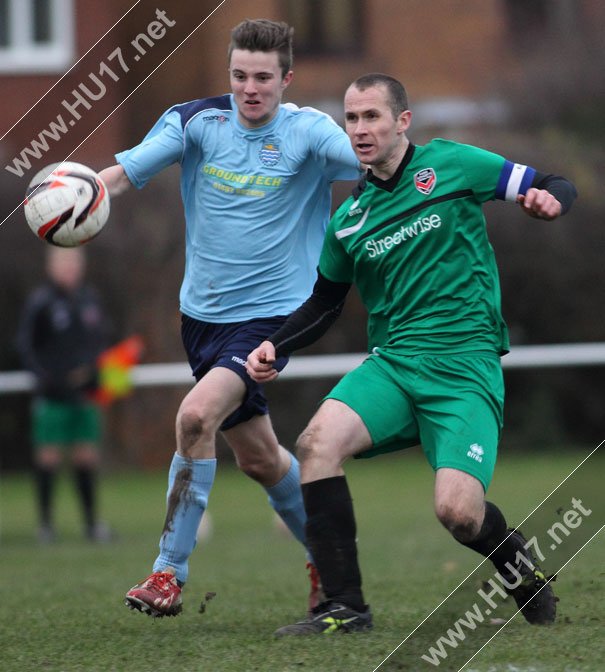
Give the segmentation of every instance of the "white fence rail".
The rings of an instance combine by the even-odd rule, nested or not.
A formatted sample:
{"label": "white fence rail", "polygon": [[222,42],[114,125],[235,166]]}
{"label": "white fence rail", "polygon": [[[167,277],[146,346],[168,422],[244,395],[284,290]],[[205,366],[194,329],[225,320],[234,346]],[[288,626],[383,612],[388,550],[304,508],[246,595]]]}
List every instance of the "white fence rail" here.
{"label": "white fence rail", "polygon": [[[510,369],[557,367],[599,366],[605,364],[605,343],[578,343],[572,344],[522,346],[513,347],[512,351],[502,359],[503,368]],[[367,356],[364,352],[343,354],[307,356],[293,356],[286,368],[280,375],[279,379],[303,379],[341,376],[359,364]],[[165,363],[161,364],[143,364],[133,368],[133,380],[135,387],[147,387],[177,385],[191,385],[193,381],[188,363]],[[33,377],[28,372],[20,371],[0,372],[0,394],[28,393],[33,388]]]}

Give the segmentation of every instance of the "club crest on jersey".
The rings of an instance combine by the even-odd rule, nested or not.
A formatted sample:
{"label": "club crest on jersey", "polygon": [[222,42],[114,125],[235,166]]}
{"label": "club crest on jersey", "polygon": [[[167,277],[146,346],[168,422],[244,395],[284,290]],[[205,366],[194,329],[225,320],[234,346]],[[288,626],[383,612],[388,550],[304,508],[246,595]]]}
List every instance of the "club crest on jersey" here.
{"label": "club crest on jersey", "polygon": [[417,172],[414,176],[414,184],[417,190],[423,194],[428,195],[432,192],[436,184],[436,176],[435,171],[431,168],[426,168]]}
{"label": "club crest on jersey", "polygon": [[272,139],[266,139],[262,145],[259,153],[259,157],[264,166],[275,166],[279,161],[281,157],[281,152],[276,142]]}

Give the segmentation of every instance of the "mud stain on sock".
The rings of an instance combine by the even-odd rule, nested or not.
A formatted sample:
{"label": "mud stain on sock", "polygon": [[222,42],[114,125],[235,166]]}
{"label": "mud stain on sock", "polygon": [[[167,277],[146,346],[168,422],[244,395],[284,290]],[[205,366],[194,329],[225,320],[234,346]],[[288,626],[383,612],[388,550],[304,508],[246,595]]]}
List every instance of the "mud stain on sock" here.
{"label": "mud stain on sock", "polygon": [[192,466],[186,466],[177,472],[174,483],[168,498],[167,505],[167,512],[162,534],[173,531],[173,522],[176,511],[179,505],[187,506],[191,487],[193,471]]}

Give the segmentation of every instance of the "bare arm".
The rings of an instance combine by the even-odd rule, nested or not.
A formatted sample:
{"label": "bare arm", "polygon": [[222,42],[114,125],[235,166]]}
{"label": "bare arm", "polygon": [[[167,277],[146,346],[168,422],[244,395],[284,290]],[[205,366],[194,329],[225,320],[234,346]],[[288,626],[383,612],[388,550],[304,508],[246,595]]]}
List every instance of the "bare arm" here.
{"label": "bare arm", "polygon": [[121,194],[130,188],[131,184],[123,168],[119,163],[99,171],[99,175],[107,187],[111,197],[116,196]]}

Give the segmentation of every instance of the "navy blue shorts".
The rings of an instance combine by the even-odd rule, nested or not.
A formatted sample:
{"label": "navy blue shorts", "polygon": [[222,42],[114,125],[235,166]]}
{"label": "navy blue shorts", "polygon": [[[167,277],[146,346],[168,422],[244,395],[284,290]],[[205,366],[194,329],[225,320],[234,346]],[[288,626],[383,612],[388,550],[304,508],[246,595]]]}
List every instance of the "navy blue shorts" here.
{"label": "navy blue shorts", "polygon": [[[286,316],[263,318],[243,322],[219,324],[200,321],[182,314],[181,333],[183,342],[194,377],[199,382],[212,368],[223,367],[232,370],[243,380],[246,386],[246,395],[242,405],[225,419],[219,428],[225,431],[258,415],[268,414],[267,402],[262,386],[249,377],[245,369],[247,355],[269,336],[279,329],[286,319]],[[288,362],[288,357],[279,357],[274,366],[280,372]]]}

